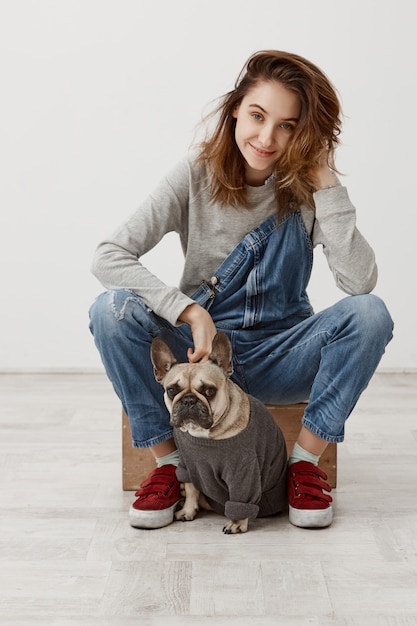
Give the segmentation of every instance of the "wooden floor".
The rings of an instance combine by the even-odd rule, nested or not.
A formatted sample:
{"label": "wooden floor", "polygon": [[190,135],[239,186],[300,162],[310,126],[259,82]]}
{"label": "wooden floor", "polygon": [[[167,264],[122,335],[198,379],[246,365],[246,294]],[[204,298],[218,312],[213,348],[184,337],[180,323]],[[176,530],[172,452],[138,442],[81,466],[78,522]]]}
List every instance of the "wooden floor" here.
{"label": "wooden floor", "polygon": [[311,625],[406,626],[417,625],[417,374],[377,374],[348,422],[346,442],[338,447],[338,486],[335,492],[335,518],[332,527],[320,531],[292,528],[286,516],[256,521],[246,535],[224,536],[221,517],[205,512],[192,523],[175,523],[164,529],[147,532],[130,528],[126,514],[134,494],[121,490],[121,431],[120,406],[104,375],[0,375],[0,626],[46,625],[69,626],[180,626],[247,626],[296,626]]}

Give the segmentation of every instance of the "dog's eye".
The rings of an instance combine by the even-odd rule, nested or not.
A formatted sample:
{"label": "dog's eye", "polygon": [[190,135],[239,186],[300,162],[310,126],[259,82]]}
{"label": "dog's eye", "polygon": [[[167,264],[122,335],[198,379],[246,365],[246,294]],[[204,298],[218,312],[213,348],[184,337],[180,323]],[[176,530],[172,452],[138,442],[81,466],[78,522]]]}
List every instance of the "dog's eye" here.
{"label": "dog's eye", "polygon": [[209,386],[204,389],[204,395],[209,399],[213,398],[216,394],[217,390],[215,387],[211,387]]}
{"label": "dog's eye", "polygon": [[167,388],[166,391],[168,398],[172,400],[175,397],[177,390],[176,386],[172,386]]}

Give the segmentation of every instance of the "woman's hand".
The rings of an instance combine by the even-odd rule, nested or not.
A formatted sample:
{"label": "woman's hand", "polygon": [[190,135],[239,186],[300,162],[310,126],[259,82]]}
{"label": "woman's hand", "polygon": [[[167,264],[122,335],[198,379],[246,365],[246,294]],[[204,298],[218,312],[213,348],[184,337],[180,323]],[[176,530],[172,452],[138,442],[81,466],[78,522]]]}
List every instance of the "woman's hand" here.
{"label": "woman's hand", "polygon": [[195,349],[189,348],[187,354],[190,363],[203,362],[207,361],[212,351],[212,342],[214,337],[217,332],[213,321],[209,313],[202,307],[196,303],[185,308],[178,321],[187,323],[190,325]]}
{"label": "woman's hand", "polygon": [[329,155],[327,149],[322,151],[323,152],[319,160],[318,164],[311,168],[310,171],[311,176],[314,181],[314,191],[318,191],[324,189],[335,186],[337,182],[336,177],[334,173],[329,167]]}

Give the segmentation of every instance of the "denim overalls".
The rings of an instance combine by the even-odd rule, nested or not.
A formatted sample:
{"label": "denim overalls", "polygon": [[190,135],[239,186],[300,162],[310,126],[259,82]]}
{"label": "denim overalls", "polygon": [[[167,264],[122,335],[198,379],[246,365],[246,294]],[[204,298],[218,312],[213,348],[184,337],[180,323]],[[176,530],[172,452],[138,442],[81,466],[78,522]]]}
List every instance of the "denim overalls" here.
{"label": "denim overalls", "polygon": [[[247,392],[266,403],[289,403],[309,400],[302,423],[313,432],[328,442],[341,442],[344,437],[344,424],[373,374],[392,335],[392,322],[384,303],[374,295],[349,296],[319,314],[314,314],[306,293],[313,262],[312,244],[300,212],[296,211],[287,215],[278,226],[274,215],[245,236],[224,261],[212,277],[207,277],[191,298],[209,311],[217,328],[229,334],[233,350],[233,379]],[[152,312],[137,295],[127,289],[107,291],[97,298],[90,310],[91,328],[108,376],[129,417],[134,447],[146,447],[155,445],[173,436],[163,398],[163,388],[155,381],[150,355],[150,345],[153,337],[161,335],[168,343],[179,361],[187,361],[187,349],[193,344],[190,329],[186,324],[176,327]]]}

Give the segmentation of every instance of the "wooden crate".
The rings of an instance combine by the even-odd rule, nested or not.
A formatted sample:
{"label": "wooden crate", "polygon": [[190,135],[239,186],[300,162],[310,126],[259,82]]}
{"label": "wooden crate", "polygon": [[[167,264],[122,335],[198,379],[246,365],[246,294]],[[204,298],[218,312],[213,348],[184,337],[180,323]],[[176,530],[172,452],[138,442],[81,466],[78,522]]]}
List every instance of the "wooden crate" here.
{"label": "wooden crate", "polygon": [[[122,447],[123,469],[122,475],[123,491],[135,491],[139,488],[140,484],[156,466],[154,458],[148,449],[138,448],[133,448],[132,444],[130,427],[127,415],[123,411],[122,416]],[[288,455],[289,455],[297,439],[305,406],[305,403],[286,405],[267,405],[275,420],[282,430],[286,441]],[[330,486],[335,489],[337,480],[337,444],[329,444],[321,457],[319,466],[326,472]]]}

